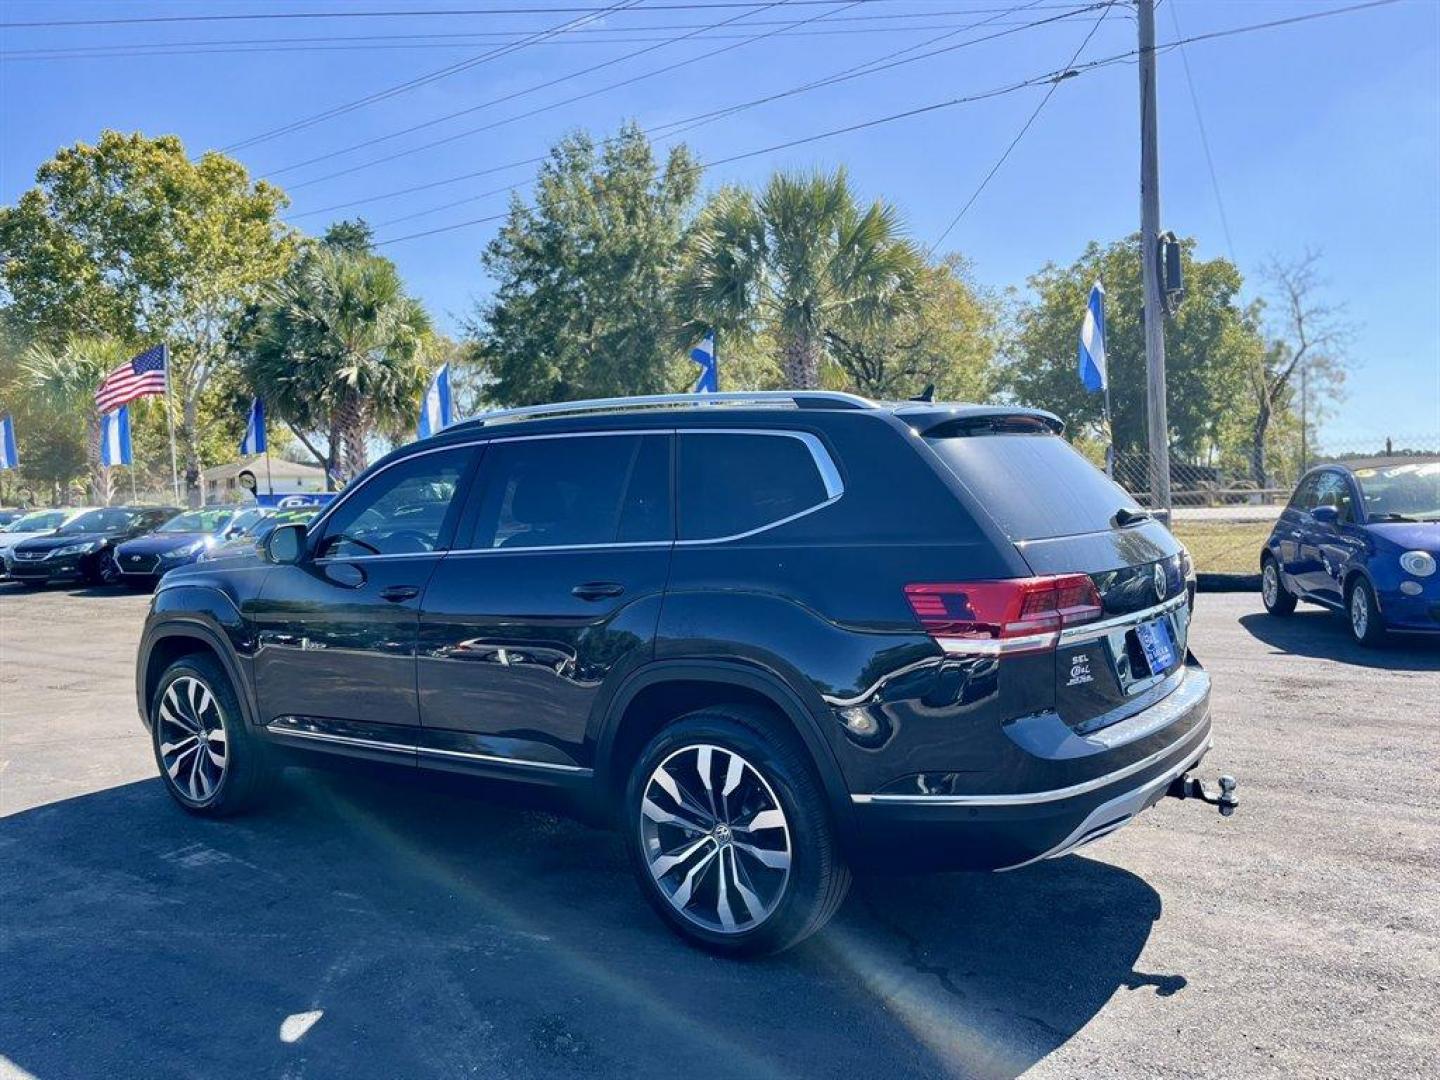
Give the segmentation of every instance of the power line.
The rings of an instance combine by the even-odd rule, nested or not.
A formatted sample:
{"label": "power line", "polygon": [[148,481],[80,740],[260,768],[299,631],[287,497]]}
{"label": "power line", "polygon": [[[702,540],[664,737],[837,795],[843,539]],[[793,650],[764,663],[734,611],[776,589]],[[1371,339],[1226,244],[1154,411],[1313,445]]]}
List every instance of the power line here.
{"label": "power line", "polygon": [[[1078,11],[1091,11],[1102,5],[1097,3],[1014,28],[967,41],[902,60],[894,58],[985,24],[988,20],[962,27],[929,40],[886,55],[831,76],[746,102],[660,125],[646,132],[650,136],[666,129],[687,125],[667,134],[667,138],[704,123],[782,98],[931,57],[1073,16]],[[290,186],[290,190],[297,190],[408,156],[475,135],[578,99],[568,99],[542,108],[472,128],[323,175]],[[654,71],[593,92],[587,96],[664,72],[682,64]],[[1011,14],[1029,5],[1020,5],[1005,12]],[[473,174],[466,174],[453,180],[467,179]],[[719,50],[708,55],[713,56],[728,50]]]}
{"label": "power line", "polygon": [[[529,6],[449,9],[393,9],[354,11],[253,12],[249,13],[124,17],[93,19],[23,21],[0,23],[0,29],[76,27],[148,24],[378,18],[404,18],[486,16],[507,16],[533,14],[604,14],[606,9],[576,6]],[[756,6],[741,0],[716,0],[712,2],[664,3],[647,5],[648,11],[667,11],[729,9]],[[822,5],[829,0],[793,0],[800,5]],[[866,4],[893,3],[901,0],[860,0]],[[923,0],[904,0],[904,2],[923,2]]]}
{"label": "power line", "polygon": [[[1067,75],[1063,74],[1053,81],[1037,105],[992,167],[936,240],[930,246],[926,254],[932,254],[945,239],[979,198],[985,189],[1038,118]],[[1075,64],[1111,10],[1108,5],[1101,11],[1099,16],[1062,70],[1067,71]]]}
{"label": "power line", "polygon": [[[693,38],[708,30],[720,28],[744,19],[757,12],[748,11],[731,16],[721,21],[572,72],[427,120],[269,171],[265,176],[274,176],[429,128],[442,123],[579,78]],[[530,115],[567,104],[697,62],[691,58],[544,107],[523,115]],[[707,58],[720,55],[749,43],[771,37],[785,30],[824,18],[834,12],[825,12],[748,37],[710,53]],[[766,11],[785,4],[788,0],[773,0],[759,10]],[[851,0],[833,11],[845,11],[857,6],[860,0]],[[427,145],[439,145],[463,136],[451,136]],[[301,187],[340,174],[331,174],[296,186]]]}
{"label": "power line", "polygon": [[[50,46],[0,51],[0,58],[13,60],[148,55],[197,55],[234,52],[304,51],[328,49],[463,47],[467,45],[503,43],[494,39],[524,37],[544,31],[535,29],[491,30],[442,33],[327,35],[300,37],[218,38],[79,46]],[[640,32],[657,33],[707,27],[708,23],[647,23],[640,27],[590,26],[571,31],[565,37],[544,43],[605,43],[642,39],[617,37]],[[983,14],[983,9],[947,9],[943,10],[831,16],[829,23],[896,23],[913,20],[947,18]],[[943,29],[947,24],[846,27],[813,32],[828,35]],[[783,25],[785,20],[750,19],[750,26]],[[1065,4],[1036,5],[1030,7],[1064,8]],[[990,25],[1006,25],[997,20]]]}
{"label": "power line", "polygon": [[[910,118],[957,106],[994,98],[1065,78],[1076,77],[1112,66],[1133,62],[1140,54],[1139,48],[1126,51],[1034,77],[991,90],[916,107],[858,123],[836,128],[692,166],[692,171],[702,171],[723,165]],[[1184,45],[1299,24],[1320,19],[1392,5],[1401,0],[1370,0],[1358,4],[1195,35],[1157,46],[1155,52],[1167,52]],[[376,246],[394,244],[504,219],[508,212],[468,220],[377,241]]]}
{"label": "power line", "polygon": [[[990,17],[897,51],[891,52],[825,77],[756,99],[727,106],[691,117],[654,126],[644,132],[647,136],[671,139],[701,126],[769,102],[896,66],[892,61],[909,52],[924,48],[968,30],[988,24],[1000,15]],[[489,191],[455,200],[385,221],[381,225],[396,224],[514,190],[513,186]],[[1023,24],[1022,28],[1030,28],[1067,18],[1072,13]],[[974,38],[952,48],[958,48],[1004,36],[1000,34]],[[1004,13],[1009,14],[1036,6],[1039,0],[1031,0]],[[486,172],[499,171],[503,167],[494,167]],[[530,164],[529,160],[517,164]]]}
{"label": "power line", "polygon": [[[1232,263],[1238,265],[1235,249],[1226,211],[1195,85],[1189,63],[1187,51],[1182,45],[1179,50],[1203,151],[1228,253]],[[1178,19],[1178,5],[1172,3],[1169,7],[1177,39],[1183,36]]]}
{"label": "power line", "polygon": [[603,15],[634,7],[643,0],[621,0],[609,7],[577,19],[573,19],[519,41],[458,62],[299,120],[282,125],[223,148],[227,152],[250,147],[279,136],[296,131],[437,81],[487,62],[518,52],[538,41],[585,24]]}

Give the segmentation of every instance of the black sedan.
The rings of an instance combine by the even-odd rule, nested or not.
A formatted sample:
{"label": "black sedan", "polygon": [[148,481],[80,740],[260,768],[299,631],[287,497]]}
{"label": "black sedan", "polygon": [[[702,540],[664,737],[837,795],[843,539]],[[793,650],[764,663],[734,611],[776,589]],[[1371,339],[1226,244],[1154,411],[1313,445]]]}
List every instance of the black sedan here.
{"label": "black sedan", "polygon": [[5,553],[6,568],[12,578],[29,587],[64,582],[108,583],[119,577],[111,552],[118,543],[149,532],[180,512],[174,507],[121,507],[96,509],[84,514],[47,535],[23,541]]}
{"label": "black sedan", "polygon": [[259,516],[254,509],[235,506],[215,506],[181,513],[162,524],[152,532],[116,545],[113,558],[125,585],[151,588],[164,573],[175,567],[197,561],[200,555]]}

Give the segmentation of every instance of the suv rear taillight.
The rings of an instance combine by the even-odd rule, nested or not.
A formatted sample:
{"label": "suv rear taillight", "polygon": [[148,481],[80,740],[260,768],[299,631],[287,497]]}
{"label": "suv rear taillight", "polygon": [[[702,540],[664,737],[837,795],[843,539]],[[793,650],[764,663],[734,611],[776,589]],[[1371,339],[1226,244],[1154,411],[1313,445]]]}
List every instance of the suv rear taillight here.
{"label": "suv rear taillight", "polygon": [[1007,655],[1055,649],[1060,629],[1096,620],[1103,610],[1094,582],[1085,573],[1051,576],[973,582],[912,584],[905,587],[906,600],[926,631],[948,651]]}

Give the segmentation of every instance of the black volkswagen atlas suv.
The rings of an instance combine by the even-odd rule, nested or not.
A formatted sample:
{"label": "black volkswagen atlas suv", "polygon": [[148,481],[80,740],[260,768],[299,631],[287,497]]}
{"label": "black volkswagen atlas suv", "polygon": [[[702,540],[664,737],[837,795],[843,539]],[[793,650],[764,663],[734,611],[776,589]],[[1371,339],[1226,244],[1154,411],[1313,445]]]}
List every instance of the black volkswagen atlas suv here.
{"label": "black volkswagen atlas suv", "polygon": [[310,523],[279,525],[255,555],[173,569],[155,593],[137,657],[137,698],[167,790],[186,811],[218,817],[252,805],[282,763],[345,759],[390,763],[417,779],[443,772],[557,787],[584,815],[622,830],[642,892],[664,920],[688,939],[723,953],[776,952],[820,929],[843,901],[853,870],[1007,870],[1061,855],[1116,829],[1167,794],[1235,806],[1231,780],[1215,795],[1189,773],[1211,747],[1210,679],[1187,648],[1191,598],[1189,557],[1170,533],[1061,439],[1061,421],[1039,410],[925,403],[882,404],[837,392],[781,392],[617,399],[492,412],[394,452],[371,467]]}

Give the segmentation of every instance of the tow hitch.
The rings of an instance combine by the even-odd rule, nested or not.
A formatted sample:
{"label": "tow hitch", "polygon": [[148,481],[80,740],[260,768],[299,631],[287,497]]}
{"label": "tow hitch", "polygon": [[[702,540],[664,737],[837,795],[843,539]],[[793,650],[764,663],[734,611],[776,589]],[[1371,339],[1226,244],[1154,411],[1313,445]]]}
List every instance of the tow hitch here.
{"label": "tow hitch", "polygon": [[1232,815],[1238,805],[1238,800],[1235,795],[1236,781],[1232,776],[1224,775],[1217,778],[1220,790],[1218,794],[1208,791],[1201,778],[1185,775],[1173,779],[1166,792],[1166,796],[1181,799],[1198,799],[1208,804],[1217,806],[1221,815],[1227,817]]}

